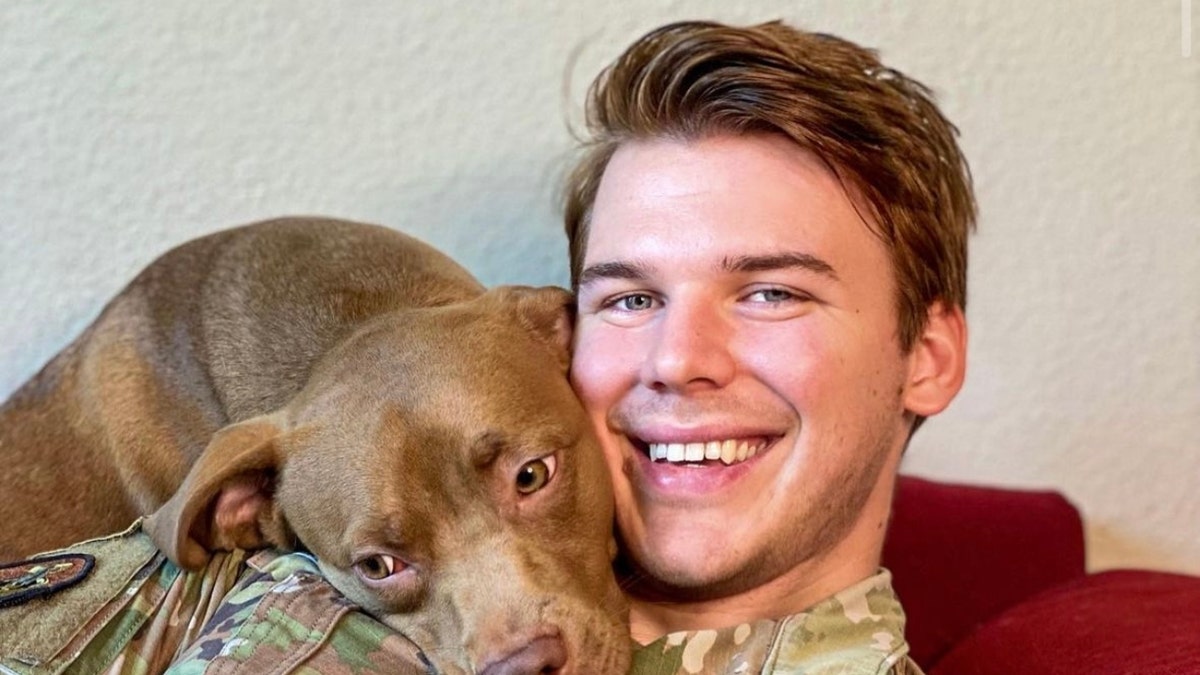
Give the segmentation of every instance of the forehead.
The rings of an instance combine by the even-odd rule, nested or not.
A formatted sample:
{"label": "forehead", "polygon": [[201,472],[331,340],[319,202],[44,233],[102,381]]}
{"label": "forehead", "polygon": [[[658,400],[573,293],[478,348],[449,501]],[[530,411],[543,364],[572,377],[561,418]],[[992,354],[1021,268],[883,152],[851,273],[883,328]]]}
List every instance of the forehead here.
{"label": "forehead", "polygon": [[692,140],[654,139],[625,143],[613,155],[602,178],[591,214],[584,265],[661,254],[674,259],[797,252],[820,253],[823,257],[854,258],[865,252],[873,264],[888,261],[882,242],[872,234],[838,176],[821,159],[782,136],[764,135],[725,135]]}

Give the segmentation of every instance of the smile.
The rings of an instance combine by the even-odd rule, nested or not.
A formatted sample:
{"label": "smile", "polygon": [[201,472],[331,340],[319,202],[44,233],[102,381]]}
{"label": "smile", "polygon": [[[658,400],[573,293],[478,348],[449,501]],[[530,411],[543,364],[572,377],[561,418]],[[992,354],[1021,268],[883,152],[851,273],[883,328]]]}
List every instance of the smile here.
{"label": "smile", "polygon": [[739,463],[753,457],[769,443],[763,439],[753,441],[729,439],[721,441],[678,443],[647,443],[647,452],[651,460],[673,463],[692,463],[706,461],[719,461],[726,465]]}

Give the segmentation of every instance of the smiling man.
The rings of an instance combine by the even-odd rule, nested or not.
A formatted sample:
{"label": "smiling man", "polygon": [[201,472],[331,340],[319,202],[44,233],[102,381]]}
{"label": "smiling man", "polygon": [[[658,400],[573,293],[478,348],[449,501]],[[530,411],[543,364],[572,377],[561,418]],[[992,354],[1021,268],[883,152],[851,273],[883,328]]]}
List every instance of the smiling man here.
{"label": "smiling man", "polygon": [[687,22],[659,28],[634,44],[592,85],[588,113],[594,139],[568,185],[566,218],[579,311],[572,376],[604,445],[614,482],[625,585],[632,599],[632,635],[641,644],[637,672],[824,672],[914,672],[903,636],[903,612],[879,563],[898,464],[911,434],[925,417],[941,411],[957,393],[964,377],[966,237],[975,216],[969,173],[948,124],[921,85],[880,64],[873,53],[840,39],[772,24],[746,28]]}
{"label": "smiling man", "polygon": [[[745,28],[690,22],[660,28],[635,43],[595,82],[588,109],[594,139],[568,183],[566,214],[573,282],[579,294],[572,376],[604,445],[616,497],[621,572],[630,598],[636,673],[918,673],[906,654],[902,611],[879,561],[897,468],[912,431],[956,396],[964,374],[966,238],[975,217],[970,178],[952,131],[921,85],[880,64],[873,53],[842,40],[774,24]],[[21,614],[0,614],[10,637],[92,671],[199,672],[210,667],[242,672],[427,672],[431,666],[416,644],[352,607],[326,583],[304,553],[221,554],[193,577],[168,564],[136,529],[90,546],[114,548],[129,574],[98,574],[100,612],[65,604],[40,618],[69,649],[52,648]],[[543,660],[494,663],[485,673],[558,673]],[[14,672],[34,672],[27,659],[0,663]],[[192,615],[216,616],[212,621],[179,621]]]}

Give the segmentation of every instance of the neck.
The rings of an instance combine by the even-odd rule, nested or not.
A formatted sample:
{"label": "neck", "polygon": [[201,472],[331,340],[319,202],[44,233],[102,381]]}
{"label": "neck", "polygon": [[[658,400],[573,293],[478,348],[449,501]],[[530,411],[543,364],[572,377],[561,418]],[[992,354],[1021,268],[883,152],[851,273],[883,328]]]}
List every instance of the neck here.
{"label": "neck", "polygon": [[804,561],[766,583],[733,595],[705,600],[676,602],[658,597],[641,597],[635,593],[629,597],[632,638],[640,644],[647,644],[668,633],[728,627],[768,619],[780,618],[801,612],[868,577],[877,573],[891,504],[899,452],[896,460],[888,462],[857,520],[846,535],[833,547]]}

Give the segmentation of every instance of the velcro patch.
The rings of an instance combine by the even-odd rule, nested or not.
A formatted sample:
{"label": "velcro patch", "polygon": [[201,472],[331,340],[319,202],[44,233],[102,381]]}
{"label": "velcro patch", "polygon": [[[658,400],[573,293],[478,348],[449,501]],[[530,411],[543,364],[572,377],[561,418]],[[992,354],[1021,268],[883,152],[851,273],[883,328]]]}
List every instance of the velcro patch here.
{"label": "velcro patch", "polygon": [[77,553],[66,553],[53,555],[11,563],[0,564],[0,608],[16,606],[35,598],[46,596],[74,585],[87,576],[93,568],[95,560],[92,555]]}

